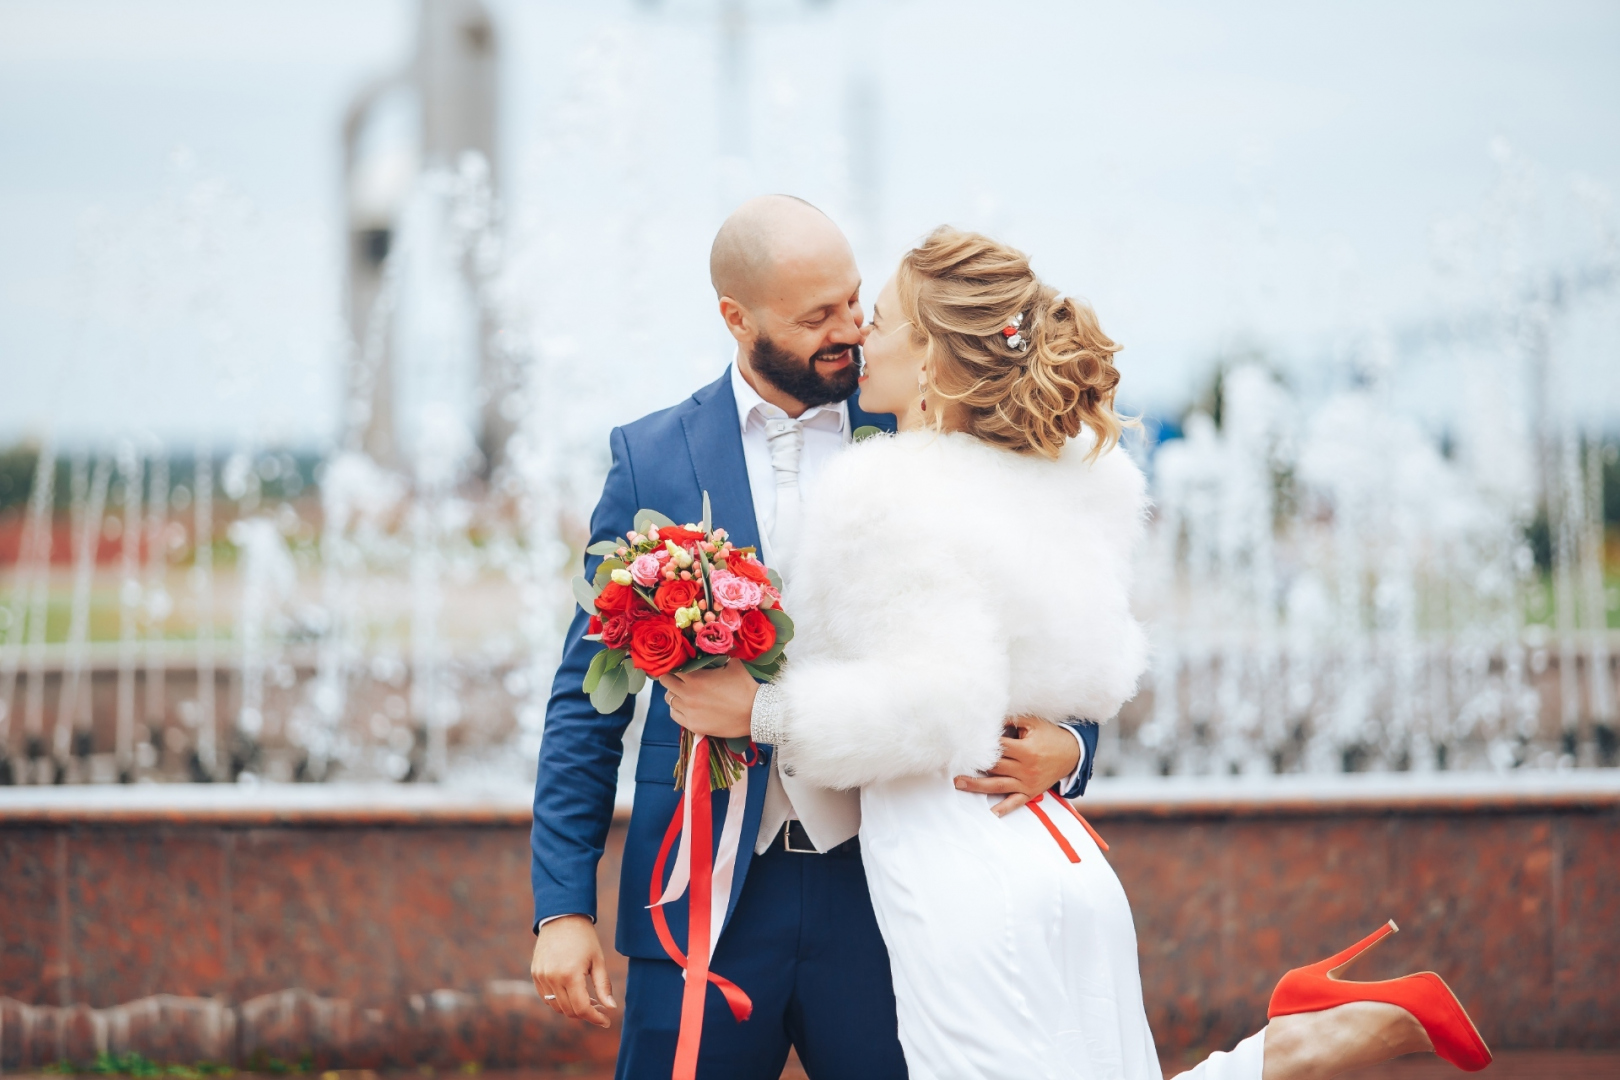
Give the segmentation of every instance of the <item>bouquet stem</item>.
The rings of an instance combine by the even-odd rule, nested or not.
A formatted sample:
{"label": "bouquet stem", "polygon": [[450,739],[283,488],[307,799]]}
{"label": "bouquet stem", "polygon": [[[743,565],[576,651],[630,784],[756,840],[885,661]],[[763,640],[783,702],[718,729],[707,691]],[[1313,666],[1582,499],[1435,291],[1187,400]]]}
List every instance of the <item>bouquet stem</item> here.
{"label": "bouquet stem", "polygon": [[[746,761],[740,754],[727,745],[727,740],[709,739],[708,744],[708,757],[707,768],[710,791],[729,789],[743,773],[746,768]],[[690,774],[691,759],[695,736],[683,727],[681,734],[680,750],[675,770],[675,784],[677,791],[682,788]]]}

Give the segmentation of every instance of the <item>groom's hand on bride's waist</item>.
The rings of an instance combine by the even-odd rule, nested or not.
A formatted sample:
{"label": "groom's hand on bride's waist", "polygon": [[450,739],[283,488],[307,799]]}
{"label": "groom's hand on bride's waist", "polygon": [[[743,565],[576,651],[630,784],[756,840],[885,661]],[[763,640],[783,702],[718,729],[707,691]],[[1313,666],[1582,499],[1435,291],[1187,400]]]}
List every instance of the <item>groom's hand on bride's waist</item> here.
{"label": "groom's hand on bride's waist", "polygon": [[1069,777],[1079,765],[1080,742],[1069,729],[1036,717],[1022,716],[1009,719],[1008,726],[1017,736],[1001,738],[1002,757],[985,776],[957,776],[954,785],[962,791],[1006,795],[992,809],[992,813],[1003,816],[1025,805],[1033,798]]}
{"label": "groom's hand on bride's waist", "polygon": [[[539,929],[531,962],[531,979],[545,1003],[564,1016],[585,1021],[603,1028],[610,1027],[610,1020],[602,1007],[616,1008],[604,954],[593,921],[584,915],[565,915],[544,921]],[[591,988],[595,990],[596,1000],[592,1001]]]}

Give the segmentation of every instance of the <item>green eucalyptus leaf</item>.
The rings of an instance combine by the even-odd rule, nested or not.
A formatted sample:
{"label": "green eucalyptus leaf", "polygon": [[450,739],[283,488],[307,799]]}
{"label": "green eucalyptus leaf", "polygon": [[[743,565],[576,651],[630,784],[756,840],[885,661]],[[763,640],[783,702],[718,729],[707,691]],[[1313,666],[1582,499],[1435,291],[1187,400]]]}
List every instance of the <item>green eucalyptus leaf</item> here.
{"label": "green eucalyptus leaf", "polygon": [[600,556],[614,555],[622,544],[621,540],[605,540],[592,544],[586,548],[586,554]]}
{"label": "green eucalyptus leaf", "polygon": [[613,570],[625,568],[626,564],[621,559],[615,558],[606,558],[598,567],[594,576],[594,584],[598,590],[607,583]]}
{"label": "green eucalyptus leaf", "polygon": [[782,646],[792,641],[794,634],[794,625],[792,619],[779,608],[764,609],[764,613],[776,628],[777,632],[776,644]]}
{"label": "green eucalyptus leaf", "polygon": [[646,534],[654,525],[661,528],[674,526],[677,524],[666,516],[654,510],[644,508],[636,512],[634,520],[635,532]]}
{"label": "green eucalyptus leaf", "polygon": [[704,598],[712,609],[715,605],[711,580],[713,572],[713,568],[710,563],[707,556],[701,548],[696,549],[701,569],[700,580],[703,589]]}
{"label": "green eucalyptus leaf", "polygon": [[723,655],[707,654],[700,654],[677,668],[676,673],[684,674],[724,665],[729,658]]}
{"label": "green eucalyptus leaf", "polygon": [[852,441],[859,442],[883,434],[883,429],[872,425],[864,425],[855,429],[852,435]]}
{"label": "green eucalyptus leaf", "polygon": [[768,665],[775,662],[783,655],[784,643],[780,639],[751,662],[760,665]]}
{"label": "green eucalyptus leaf", "polygon": [[582,690],[587,694],[593,693],[599,684],[606,667],[606,657],[608,650],[603,649],[597,652],[592,658],[582,682]]}
{"label": "green eucalyptus leaf", "polygon": [[728,748],[735,754],[746,757],[749,744],[751,740],[745,737],[732,737],[725,739]]}
{"label": "green eucalyptus leaf", "polygon": [[575,576],[571,582],[574,597],[580,606],[587,614],[594,615],[598,614],[595,602],[598,590],[582,576]]}
{"label": "green eucalyptus leaf", "polygon": [[627,664],[621,669],[627,672],[628,686],[628,694],[633,695],[638,694],[647,683],[648,677],[644,671],[632,665]]}
{"label": "green eucalyptus leaf", "polygon": [[767,577],[772,587],[776,589],[779,594],[783,589],[783,584],[780,574],[776,571],[767,567],[766,569]]}
{"label": "green eucalyptus leaf", "polygon": [[703,507],[701,523],[701,529],[706,536],[712,532],[712,517],[709,493],[705,490],[703,493],[702,503]]}
{"label": "green eucalyptus leaf", "polygon": [[607,714],[616,711],[624,702],[628,694],[628,678],[622,666],[606,672],[590,696],[592,703],[600,713]]}
{"label": "green eucalyptus leaf", "polygon": [[765,664],[761,664],[757,661],[749,661],[743,663],[745,668],[757,681],[768,682],[774,680],[781,668],[781,663],[779,655],[777,659]]}

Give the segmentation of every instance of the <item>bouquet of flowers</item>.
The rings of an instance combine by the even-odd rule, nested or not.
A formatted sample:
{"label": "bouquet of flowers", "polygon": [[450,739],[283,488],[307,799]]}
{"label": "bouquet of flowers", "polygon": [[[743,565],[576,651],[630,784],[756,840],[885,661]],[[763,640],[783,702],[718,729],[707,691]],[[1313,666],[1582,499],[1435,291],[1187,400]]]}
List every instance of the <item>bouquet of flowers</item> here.
{"label": "bouquet of flowers", "polygon": [[[579,576],[573,580],[575,599],[590,617],[587,639],[604,645],[588,667],[582,687],[600,712],[614,712],[649,679],[738,661],[757,678],[767,681],[779,671],[785,646],[793,636],[793,622],[781,608],[781,577],[760,562],[754,549],[734,547],[725,530],[711,526],[709,499],[704,493],[702,523],[679,525],[657,511],[640,510],[628,535],[592,545],[587,553],[604,557],[591,580]],[[749,739],[710,740],[710,789],[729,788],[748,763]],[[675,784],[683,784],[693,743],[690,733],[683,731]]]}

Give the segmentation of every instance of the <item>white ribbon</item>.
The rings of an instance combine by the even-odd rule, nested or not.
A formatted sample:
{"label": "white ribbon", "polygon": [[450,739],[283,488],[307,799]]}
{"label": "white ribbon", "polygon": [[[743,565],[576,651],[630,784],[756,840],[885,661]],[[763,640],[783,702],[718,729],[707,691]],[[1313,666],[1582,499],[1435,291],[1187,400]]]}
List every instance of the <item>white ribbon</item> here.
{"label": "white ribbon", "polygon": [[[728,804],[712,872],[710,934],[710,957],[714,957],[729,902],[739,849],[746,806],[749,769],[743,768],[740,778],[729,789]],[[682,830],[671,875],[664,891],[654,906],[661,906],[679,899],[688,889],[690,871],[693,773],[701,771],[689,766],[689,775],[682,793]]]}

